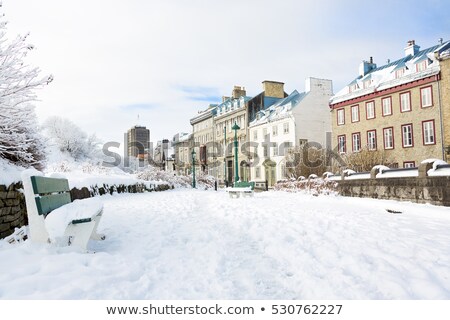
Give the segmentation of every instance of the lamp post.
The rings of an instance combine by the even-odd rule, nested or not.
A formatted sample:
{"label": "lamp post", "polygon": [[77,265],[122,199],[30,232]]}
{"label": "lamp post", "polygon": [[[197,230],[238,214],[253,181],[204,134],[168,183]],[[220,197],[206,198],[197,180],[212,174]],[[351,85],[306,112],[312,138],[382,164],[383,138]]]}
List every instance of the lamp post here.
{"label": "lamp post", "polygon": [[236,121],[232,128],[235,132],[234,142],[235,156],[235,182],[236,184],[239,180],[238,169],[238,147],[237,134],[237,130],[238,130],[241,128],[237,125]]}
{"label": "lamp post", "polygon": [[195,171],[195,156],[196,154],[195,149],[193,149],[191,155],[192,153],[192,158],[193,174],[193,178],[192,187],[195,188],[196,188]]}
{"label": "lamp post", "polygon": [[226,124],[224,127],[224,184],[227,185],[226,181],[227,179],[227,172],[226,168],[227,170],[226,157]]}

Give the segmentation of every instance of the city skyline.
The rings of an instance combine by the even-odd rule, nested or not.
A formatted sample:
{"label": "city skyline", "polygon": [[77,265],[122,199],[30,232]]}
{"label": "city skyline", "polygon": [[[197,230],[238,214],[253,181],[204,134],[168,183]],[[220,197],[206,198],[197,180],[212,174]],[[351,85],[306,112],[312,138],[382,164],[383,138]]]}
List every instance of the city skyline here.
{"label": "city skyline", "polygon": [[201,1],[130,1],[126,3],[115,1],[64,3],[52,0],[44,0],[37,3],[30,0],[13,1],[4,0],[2,10],[8,23],[8,39],[12,39],[18,34],[30,33],[29,42],[37,47],[27,58],[27,62],[42,69],[42,76],[53,73],[55,81],[38,93],[40,101],[36,103],[36,111],[41,122],[52,115],[61,115],[73,121],[89,134],[96,133],[101,140],[123,142],[122,134],[134,124],[139,113],[141,123],[151,130],[151,141],[170,139],[178,132],[193,132],[188,120],[212,103],[219,103],[222,95],[230,95],[234,85],[245,86],[248,96],[254,96],[262,91],[261,81],[268,80],[285,82],[285,92],[304,91],[304,78],[313,77],[333,80],[333,92],[337,92],[358,74],[358,64],[372,56],[378,65],[400,58],[408,40],[414,39],[419,46],[426,48],[438,43],[438,38],[449,39],[450,21],[444,17],[450,6],[446,1],[428,1],[425,6],[418,2],[380,1],[375,4],[352,1],[325,1],[318,7],[314,3],[302,1],[282,1],[275,4],[269,1],[220,1],[212,3]]}

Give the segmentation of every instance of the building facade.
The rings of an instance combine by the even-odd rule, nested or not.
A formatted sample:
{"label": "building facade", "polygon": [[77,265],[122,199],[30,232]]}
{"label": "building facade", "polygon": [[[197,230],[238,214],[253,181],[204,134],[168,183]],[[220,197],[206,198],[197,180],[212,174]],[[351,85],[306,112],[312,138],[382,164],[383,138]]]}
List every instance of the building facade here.
{"label": "building facade", "polygon": [[450,144],[450,132],[449,69],[449,60],[447,55],[450,45],[450,41],[423,50],[413,41],[409,41],[404,51],[404,57],[379,67],[370,59],[361,63],[359,70],[359,76],[330,99],[333,147],[340,153],[349,153],[358,152],[365,148],[369,150],[384,152],[392,167],[416,167],[422,160],[433,158],[448,160],[447,148]]}
{"label": "building facade", "polygon": [[191,161],[190,154],[193,143],[192,142],[192,134],[184,133],[178,133],[173,137],[172,142],[172,147],[174,151],[174,165],[176,173],[182,175],[188,175],[190,172],[190,165]]}
{"label": "building facade", "polygon": [[254,156],[251,167],[252,180],[257,182],[267,181],[269,186],[273,186],[278,180],[287,178],[286,157],[288,151],[295,147],[314,142],[320,144],[324,149],[331,147],[331,126],[329,114],[328,102],[332,94],[332,80],[308,78],[305,83],[305,92],[300,93],[296,90],[286,97],[276,102],[271,106],[256,113],[255,118],[249,125],[249,138],[253,143]]}
{"label": "building facade", "polygon": [[136,125],[128,130],[124,135],[124,152],[126,157],[133,157],[143,161],[143,160],[147,160],[150,152],[150,130],[143,126]]}

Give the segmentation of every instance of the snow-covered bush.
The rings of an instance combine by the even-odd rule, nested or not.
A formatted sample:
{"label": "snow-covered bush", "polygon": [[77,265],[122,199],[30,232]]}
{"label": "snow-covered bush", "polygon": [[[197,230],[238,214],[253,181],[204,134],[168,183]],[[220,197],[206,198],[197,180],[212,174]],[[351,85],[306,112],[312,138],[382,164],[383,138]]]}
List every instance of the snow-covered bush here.
{"label": "snow-covered bush", "polygon": [[315,195],[323,194],[326,195],[334,195],[338,194],[337,187],[338,186],[337,182],[320,178],[313,178],[315,179],[299,180],[282,180],[277,182],[274,186],[274,190],[278,191],[297,192],[303,192]]}
{"label": "snow-covered bush", "polygon": [[[139,179],[147,181],[162,181],[170,183],[173,187],[192,187],[192,174],[188,176],[181,175],[177,175],[173,172],[161,170],[155,167],[149,166],[149,167],[137,173],[136,176]],[[196,187],[200,189],[207,189],[214,188],[215,178],[201,172],[196,174]]]}
{"label": "snow-covered bush", "polygon": [[30,66],[25,63],[25,56],[35,47],[27,43],[27,35],[23,36],[17,36],[14,40],[9,41],[6,36],[6,21],[3,20],[3,15],[0,15],[0,132],[0,157],[20,166],[33,166],[40,167],[44,158],[44,145],[43,140],[38,131],[37,120],[34,111],[34,107],[30,104],[37,99],[35,91],[41,88],[53,80],[51,76],[41,77],[39,68]]}
{"label": "snow-covered bush", "polygon": [[55,145],[61,152],[65,152],[67,153],[76,160],[91,159],[95,158],[99,156],[99,143],[95,135],[89,136],[79,128],[76,124],[69,120],[56,116],[52,116],[45,121],[43,125],[44,130],[49,139],[51,144]]}

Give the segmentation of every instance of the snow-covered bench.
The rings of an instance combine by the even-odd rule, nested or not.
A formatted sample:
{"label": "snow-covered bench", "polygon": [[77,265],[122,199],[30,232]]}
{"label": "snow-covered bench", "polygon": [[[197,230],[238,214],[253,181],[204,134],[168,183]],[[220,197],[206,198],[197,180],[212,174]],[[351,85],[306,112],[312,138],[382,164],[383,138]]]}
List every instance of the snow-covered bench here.
{"label": "snow-covered bench", "polygon": [[227,188],[226,190],[231,198],[237,198],[241,196],[239,195],[248,196],[253,196],[254,194],[254,182],[236,182],[232,188]]}
{"label": "snow-covered bench", "polygon": [[66,246],[76,246],[86,250],[89,239],[100,240],[104,240],[105,236],[97,233],[97,228],[103,212],[103,206],[98,199],[92,198],[71,202],[70,190],[67,179],[43,177],[37,171],[33,171],[33,176],[26,169],[22,175],[29,224],[30,240],[35,242],[46,243],[53,243]]}

